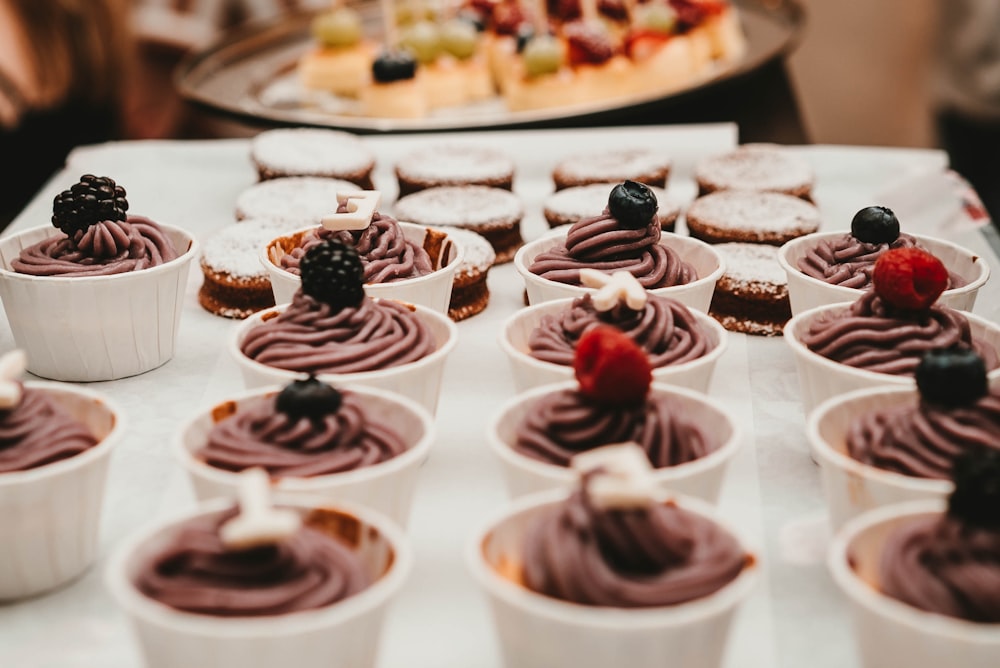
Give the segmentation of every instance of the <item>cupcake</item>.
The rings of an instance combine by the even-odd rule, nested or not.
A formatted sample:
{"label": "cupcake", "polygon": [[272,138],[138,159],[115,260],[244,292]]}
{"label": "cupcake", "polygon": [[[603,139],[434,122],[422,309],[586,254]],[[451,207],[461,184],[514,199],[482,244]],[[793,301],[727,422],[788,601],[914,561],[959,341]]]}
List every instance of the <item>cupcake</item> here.
{"label": "cupcake", "polygon": [[730,242],[761,243],[779,246],[791,240],[817,231],[821,222],[819,211],[814,205],[801,199],[780,193],[733,190],[725,190],[699,197],[688,208],[685,215],[686,225],[691,236],[709,243],[726,243]]}
{"label": "cupcake", "polygon": [[243,474],[239,506],[225,499],[200,507],[193,513],[144,531],[123,544],[108,565],[106,577],[110,592],[134,625],[146,664],[154,668],[192,664],[209,668],[237,665],[262,668],[284,662],[304,667],[343,668],[374,664],[381,624],[387,604],[398,592],[411,569],[412,555],[399,528],[371,510],[345,507],[330,508],[298,503],[271,506],[266,473],[255,469]]}
{"label": "cupcake", "polygon": [[473,574],[489,596],[506,665],[530,668],[559,665],[587,668],[607,667],[609,659],[637,668],[662,667],[667,657],[698,656],[698,666],[720,667],[732,614],[752,589],[759,567],[755,557],[706,504],[684,497],[672,497],[652,483],[646,457],[631,446],[602,449],[581,455],[573,466],[580,474],[576,490],[524,497],[478,532],[470,546],[469,557]]}
{"label": "cupcake", "polygon": [[814,182],[814,173],[809,163],[781,146],[773,144],[753,143],[743,145],[730,152],[705,158],[696,165],[694,175],[699,191],[699,196],[723,190],[746,190],[762,192],[776,192],[811,201]]}
{"label": "cupcake", "polygon": [[337,389],[312,377],[291,382],[284,387],[255,391],[219,404],[195,417],[180,430],[175,449],[184,468],[188,471],[199,500],[234,496],[241,471],[262,467],[270,476],[272,488],[288,498],[308,496],[365,505],[405,526],[420,465],[426,460],[434,438],[432,418],[418,404],[394,394],[360,387]]}
{"label": "cupcake", "polygon": [[[614,183],[596,183],[592,184],[569,187],[557,191],[547,197],[543,204],[543,215],[551,228],[574,224],[582,219],[591,217],[606,206],[610,190],[614,187]],[[680,205],[667,195],[667,191],[650,185],[650,189],[657,199],[657,213],[663,232],[673,232],[681,209]]]}
{"label": "cupcake", "polygon": [[387,299],[374,299],[366,296],[363,286],[363,264],[353,248],[336,239],[329,239],[315,245],[303,256],[301,264],[302,285],[289,304],[260,312],[245,321],[233,336],[232,351],[249,387],[286,383],[307,374],[314,374],[327,381],[339,384],[356,383],[396,392],[413,399],[433,412],[436,406],[444,360],[456,343],[456,327],[446,316],[422,307]]}
{"label": "cupcake", "polygon": [[477,185],[512,190],[514,171],[514,161],[502,152],[481,146],[449,143],[425,147],[406,154],[394,165],[399,187],[399,198],[432,187]]}
{"label": "cupcake", "polygon": [[31,229],[0,241],[0,293],[16,345],[27,352],[30,373],[50,379],[74,381],[110,380],[141,374],[172,359],[190,263],[199,251],[197,241],[186,231],[129,213],[125,190],[110,178],[85,175],[71,188],[55,197],[52,226]]}
{"label": "cupcake", "polygon": [[310,128],[283,128],[261,132],[251,140],[251,159],[262,181],[276,178],[308,176],[335,179],[351,182],[363,189],[372,189],[371,175],[375,161],[374,155],[360,139],[349,133],[330,129]]}
{"label": "cupcake", "polygon": [[15,351],[0,358],[0,511],[6,519],[0,525],[0,601],[9,601],[43,593],[69,582],[86,571],[97,558],[99,529],[105,482],[110,455],[125,431],[122,412],[115,404],[92,390],[44,382],[29,382],[22,385],[18,380],[26,365],[23,352]]}

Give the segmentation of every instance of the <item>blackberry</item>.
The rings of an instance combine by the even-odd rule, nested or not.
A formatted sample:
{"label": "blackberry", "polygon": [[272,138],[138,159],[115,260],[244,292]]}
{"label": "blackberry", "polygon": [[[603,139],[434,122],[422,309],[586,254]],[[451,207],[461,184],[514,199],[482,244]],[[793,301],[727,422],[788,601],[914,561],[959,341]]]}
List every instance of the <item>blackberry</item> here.
{"label": "blackberry", "polygon": [[327,304],[336,309],[358,306],[364,297],[363,284],[363,265],[355,249],[336,239],[330,239],[321,242],[308,249],[302,258],[300,268],[303,292],[316,300]]}
{"label": "blackberry", "polygon": [[955,488],[949,498],[948,507],[948,514],[970,525],[986,529],[1000,530],[1000,450],[983,445],[969,450],[958,457],[954,462],[953,477]]}
{"label": "blackberry", "polygon": [[104,221],[125,221],[128,208],[125,190],[109,177],[98,177],[91,174],[86,174],[81,177],[79,182],[55,197],[53,204],[52,224],[71,237],[76,231],[84,230],[97,223]]}
{"label": "blackberry", "polygon": [[342,403],[342,397],[339,391],[333,387],[320,381],[314,376],[310,375],[307,379],[294,381],[282,389],[275,399],[275,406],[278,411],[283,413],[295,420],[303,418],[318,420],[337,411]]}

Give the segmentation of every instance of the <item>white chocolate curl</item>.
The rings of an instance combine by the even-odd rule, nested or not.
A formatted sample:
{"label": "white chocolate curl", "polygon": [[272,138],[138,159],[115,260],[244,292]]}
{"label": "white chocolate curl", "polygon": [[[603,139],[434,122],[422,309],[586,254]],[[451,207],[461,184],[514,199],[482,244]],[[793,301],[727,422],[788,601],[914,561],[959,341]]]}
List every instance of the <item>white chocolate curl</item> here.
{"label": "white chocolate curl", "polygon": [[7,353],[0,357],[0,409],[7,409],[15,407],[20,403],[22,396],[22,387],[18,381],[25,371],[27,362],[26,355],[23,350],[18,349]]}
{"label": "white chocolate curl", "polygon": [[321,220],[322,225],[327,229],[332,231],[355,230],[363,230],[369,226],[380,202],[380,192],[375,190],[343,193],[337,192],[338,207],[346,203],[346,212],[335,213],[325,216]]}
{"label": "white chocolate curl", "polygon": [[596,288],[597,292],[592,297],[595,308],[599,311],[604,312],[611,310],[620,303],[624,303],[628,308],[637,311],[643,309],[647,303],[648,293],[631,273],[624,271],[619,271],[609,274],[593,269],[585,268],[580,270],[580,279],[582,284],[587,287]]}
{"label": "white chocolate curl", "polygon": [[657,486],[653,477],[654,470],[642,448],[634,442],[628,442],[600,447],[574,456],[571,461],[571,468],[582,476],[588,475],[587,490],[592,503],[600,509],[625,509],[647,507],[665,499],[665,492]]}
{"label": "white chocolate curl", "polygon": [[239,484],[239,514],[225,523],[220,529],[220,537],[227,550],[242,550],[279,543],[294,534],[301,527],[301,518],[298,513],[289,510],[277,509],[272,506],[270,496],[270,478],[263,468],[252,468],[241,473]]}

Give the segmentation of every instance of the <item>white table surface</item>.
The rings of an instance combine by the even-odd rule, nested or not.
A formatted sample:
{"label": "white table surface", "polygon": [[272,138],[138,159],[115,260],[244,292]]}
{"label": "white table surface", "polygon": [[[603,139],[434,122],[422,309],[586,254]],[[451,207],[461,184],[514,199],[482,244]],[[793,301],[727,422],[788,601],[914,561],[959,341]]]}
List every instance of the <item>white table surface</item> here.
{"label": "white table surface", "polygon": [[[761,550],[765,577],[736,619],[727,650],[726,668],[853,668],[858,665],[846,606],[823,567],[827,531],[818,473],[806,450],[803,412],[791,353],[783,341],[732,334],[709,393],[730,410],[748,436],[725,481],[720,508]],[[460,342],[448,363],[437,420],[438,440],[422,473],[409,530],[416,550],[416,568],[386,620],[378,665],[382,668],[492,668],[502,665],[487,606],[463,562],[470,532],[506,501],[498,466],[484,441],[484,425],[513,390],[510,373],[495,341],[501,322],[522,305],[522,283],[511,265],[494,268],[488,279],[493,298],[486,312],[459,324]],[[0,607],[0,666],[125,668],[142,664],[126,623],[103,588],[103,562],[118,541],[139,527],[192,506],[193,492],[167,449],[179,424],[199,410],[243,389],[238,370],[222,348],[236,323],[203,312],[195,298],[202,276],[194,262],[174,360],[159,369],[134,378],[92,385],[121,402],[129,418],[129,431],[111,463],[98,564],[80,579],[52,594]],[[127,188],[132,211],[188,228],[203,240],[232,221],[236,196],[256,180],[245,139],[216,141],[117,143],[79,149],[6,233],[48,223],[53,196],[87,172],[111,176]],[[824,218],[823,229],[846,229],[855,210],[872,203],[891,203],[900,215],[904,230],[940,233],[989,258],[996,271],[1000,264],[980,233],[963,224],[956,201],[936,175],[947,160],[937,151],[810,146],[796,148],[817,172],[816,199]],[[690,169],[698,157],[726,150],[736,143],[736,128],[726,125],[500,132],[448,136],[502,148],[517,158],[515,189],[525,203],[524,235],[530,240],[546,230],[539,206],[551,189],[549,174],[556,161],[576,152],[622,146],[651,146],[675,158],[668,192],[687,202],[695,195]],[[374,181],[389,202],[396,196],[391,164],[406,150],[441,139],[435,134],[365,138],[379,156]],[[995,280],[981,292],[975,312],[1000,323],[1000,281]],[[0,325],[0,352],[14,347],[5,317]],[[931,204],[917,195],[936,194]]]}

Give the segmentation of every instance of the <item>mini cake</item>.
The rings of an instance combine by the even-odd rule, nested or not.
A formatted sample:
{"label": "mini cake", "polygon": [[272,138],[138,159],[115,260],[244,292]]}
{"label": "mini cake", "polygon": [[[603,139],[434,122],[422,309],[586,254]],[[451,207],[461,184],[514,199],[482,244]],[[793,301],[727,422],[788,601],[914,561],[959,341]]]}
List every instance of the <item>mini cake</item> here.
{"label": "mini cake", "polygon": [[361,140],[350,133],[326,129],[304,128],[289,129],[278,129],[261,132],[251,142],[251,158],[258,171],[261,180],[289,177],[308,176],[329,178],[352,182],[363,189],[372,189],[371,175],[375,161],[374,155]]}
{"label": "mini cake", "polygon": [[369,117],[400,118],[420,118],[426,116],[430,108],[430,102],[426,92],[418,79],[418,65],[412,54],[405,50],[384,50],[374,60],[371,67],[371,84],[362,88],[359,96],[362,112]]}
{"label": "mini cake", "polygon": [[694,176],[699,188],[699,196],[722,190],[749,190],[781,193],[811,201],[814,181],[814,173],[809,163],[779,145],[767,144],[745,144],[728,153],[707,158],[696,164]]}
{"label": "mini cake", "polygon": [[714,317],[728,330],[747,334],[769,336],[780,336],[784,326],[791,317],[791,311],[788,294],[787,275],[777,261],[777,248],[766,244],[724,243],[715,247],[725,260],[726,271],[717,283],[709,313]]}
{"label": "mini cake", "polygon": [[514,161],[500,151],[479,146],[458,144],[441,144],[416,150],[402,157],[395,166],[395,172],[399,185],[399,198],[426,188],[445,186],[478,185],[512,190],[514,171]]}
{"label": "mini cake", "polygon": [[449,237],[463,249],[463,259],[457,269],[452,288],[448,314],[454,321],[461,321],[482,312],[488,305],[490,295],[487,280],[488,273],[496,259],[495,251],[488,241],[477,233],[461,229],[455,229],[448,232]]}
{"label": "mini cake", "polygon": [[400,198],[394,206],[394,212],[400,220],[426,226],[465,229],[478,233],[488,240],[496,253],[496,263],[508,263],[524,242],[520,229],[523,207],[519,198],[508,190],[483,186],[447,186],[424,189]]}
{"label": "mini cake", "polygon": [[815,232],[821,223],[819,211],[814,205],[798,198],[778,193],[741,190],[728,190],[709,194],[698,198],[688,208],[685,218],[690,235],[709,243],[737,242],[752,243],[764,243],[779,246],[792,239]]}
{"label": "mini cake", "polygon": [[[543,213],[550,227],[576,223],[582,219],[591,217],[606,207],[610,190],[614,187],[614,183],[595,183],[587,185],[567,187],[552,194],[545,199],[543,206]],[[680,205],[668,196],[666,191],[661,188],[649,186],[657,201],[657,213],[663,231],[673,232],[681,209]]]}
{"label": "mini cake", "polygon": [[665,189],[673,160],[654,151],[638,148],[630,148],[580,154],[569,157],[560,161],[553,170],[552,177],[556,190],[599,183],[615,183],[630,180]]}
{"label": "mini cake", "polygon": [[361,89],[369,83],[371,66],[377,48],[375,44],[364,37],[362,19],[356,10],[342,5],[321,13],[314,18],[310,27],[317,46],[301,56],[298,65],[299,78],[305,88],[327,91],[350,97],[356,97]]}
{"label": "mini cake", "polygon": [[347,192],[361,190],[358,186],[350,182],[337,179],[313,177],[287,177],[268,180],[255,184],[244,191],[237,197],[235,215],[237,220],[252,219],[273,219],[298,222],[302,227],[312,224],[317,224],[336,207],[338,192]]}

